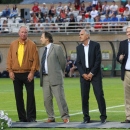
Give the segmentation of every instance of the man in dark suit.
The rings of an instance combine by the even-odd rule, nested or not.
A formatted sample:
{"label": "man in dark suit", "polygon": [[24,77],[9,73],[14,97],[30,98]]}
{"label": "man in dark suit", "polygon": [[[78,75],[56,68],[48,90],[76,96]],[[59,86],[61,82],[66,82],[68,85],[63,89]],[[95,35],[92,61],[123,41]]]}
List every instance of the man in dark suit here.
{"label": "man in dark suit", "polygon": [[103,90],[102,87],[102,83],[101,66],[101,54],[100,47],[99,43],[95,42],[90,40],[90,34],[88,30],[82,29],[79,34],[80,40],[82,43],[78,46],[77,47],[77,58],[76,62],[80,75],[81,91],[82,105],[82,109],[84,117],[83,119],[83,123],[88,123],[90,122],[89,109],[89,99],[90,83],[92,83],[95,96],[98,104],[99,110],[101,114],[100,116],[101,122],[101,123],[105,123],[106,121],[107,116],[106,113],[106,107]]}
{"label": "man in dark suit", "polygon": [[126,36],[127,34],[128,39],[125,40],[120,42],[119,49],[117,55],[117,60],[121,65],[121,79],[123,80],[124,92],[125,104],[126,120],[125,119],[124,123],[130,123],[130,27],[127,27],[126,32]]}

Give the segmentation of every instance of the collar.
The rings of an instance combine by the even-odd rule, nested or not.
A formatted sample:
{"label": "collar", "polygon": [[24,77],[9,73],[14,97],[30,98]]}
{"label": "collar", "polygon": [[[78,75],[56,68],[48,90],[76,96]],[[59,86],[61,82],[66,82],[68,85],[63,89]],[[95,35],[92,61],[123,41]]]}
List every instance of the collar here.
{"label": "collar", "polygon": [[46,48],[49,49],[52,43],[50,43],[44,47],[48,47]]}
{"label": "collar", "polygon": [[28,38],[24,41],[22,41],[19,37],[18,42],[25,45],[27,43],[28,39]]}
{"label": "collar", "polygon": [[83,44],[82,44],[85,48],[85,46],[89,46],[90,42],[90,40],[88,40],[88,44],[87,45]]}

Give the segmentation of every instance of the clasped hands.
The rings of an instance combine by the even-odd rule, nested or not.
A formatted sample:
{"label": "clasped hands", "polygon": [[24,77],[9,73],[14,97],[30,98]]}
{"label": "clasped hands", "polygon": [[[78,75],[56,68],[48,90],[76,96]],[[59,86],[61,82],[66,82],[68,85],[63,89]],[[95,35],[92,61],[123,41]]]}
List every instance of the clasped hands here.
{"label": "clasped hands", "polygon": [[94,75],[90,72],[89,74],[84,74],[82,75],[85,80],[91,81],[91,80],[93,76]]}

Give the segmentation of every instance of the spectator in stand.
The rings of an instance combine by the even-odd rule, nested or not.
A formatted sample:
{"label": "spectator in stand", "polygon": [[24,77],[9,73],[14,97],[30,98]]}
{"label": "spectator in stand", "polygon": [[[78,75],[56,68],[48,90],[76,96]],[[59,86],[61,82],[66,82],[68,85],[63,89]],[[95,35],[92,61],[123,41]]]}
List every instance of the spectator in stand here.
{"label": "spectator in stand", "polygon": [[73,61],[72,69],[71,67],[70,70],[69,77],[74,77],[75,76],[74,73],[77,69],[78,70],[76,65],[76,61]]}
{"label": "spectator in stand", "polygon": [[110,20],[111,22],[111,31],[115,31],[118,30],[118,19],[115,13],[114,12]]}
{"label": "spectator in stand", "polygon": [[124,5],[120,5],[120,7],[118,11],[119,16],[120,15],[123,14],[126,8],[125,9]]}
{"label": "spectator in stand", "polygon": [[65,77],[69,77],[70,68],[72,68],[73,64],[73,59],[72,61],[70,55],[69,57],[68,55],[67,60],[65,71]]}
{"label": "spectator in stand", "polygon": [[93,7],[97,7],[96,6],[98,2],[98,0],[92,0],[92,3]]}
{"label": "spectator in stand", "polygon": [[84,13],[83,15],[82,13],[82,18],[80,20],[84,21],[82,22],[87,22],[87,20]]}
{"label": "spectator in stand", "polygon": [[9,29],[8,22],[7,20],[4,20],[2,25],[1,32],[2,33],[9,33]]}
{"label": "spectator in stand", "polygon": [[122,29],[126,24],[126,17],[122,14],[121,13],[121,18],[119,20],[119,28],[121,32],[122,30]]}
{"label": "spectator in stand", "polygon": [[80,8],[80,4],[79,4],[76,2],[74,2],[74,10],[77,11],[78,10],[79,12]]}
{"label": "spectator in stand", "polygon": [[44,30],[46,31],[50,31],[50,25],[48,19],[47,18],[45,19]]}
{"label": "spectator in stand", "polygon": [[125,7],[128,7],[130,12],[130,1],[128,1],[128,5],[127,3]]}
{"label": "spectator in stand", "polygon": [[100,19],[100,15],[99,15],[95,17],[95,26],[94,24],[95,31],[99,31],[99,33],[102,29],[102,20]]}
{"label": "spectator in stand", "polygon": [[55,23],[62,23],[63,21],[64,20],[59,17],[61,16],[57,16],[56,21],[55,19]]}
{"label": "spectator in stand", "polygon": [[126,18],[130,15],[130,11],[128,7],[127,6],[123,14]]}
{"label": "spectator in stand", "polygon": [[58,32],[59,30],[58,26],[53,22],[52,22],[50,26],[50,32]]}
{"label": "spectator in stand", "polygon": [[9,15],[10,18],[15,17],[17,17],[19,12],[18,7],[17,9],[17,5],[13,5],[13,8],[11,10],[10,17]]}
{"label": "spectator in stand", "polygon": [[48,18],[48,22],[50,23],[54,23],[55,21],[54,22],[54,17],[51,16],[53,15],[49,15]]}
{"label": "spectator in stand", "polygon": [[34,32],[36,31],[35,24],[32,19],[29,24],[29,32],[33,33]]}
{"label": "spectator in stand", "polygon": [[38,18],[40,10],[39,7],[39,3],[37,2],[35,2],[33,7],[32,8],[33,13],[35,13]]}
{"label": "spectator in stand", "polygon": [[85,14],[86,10],[85,3],[83,2],[81,2],[80,6],[80,10],[79,10],[81,14]]}
{"label": "spectator in stand", "polygon": [[92,11],[90,13],[91,17],[94,18],[99,15],[99,12],[94,8],[96,7],[92,7]]}
{"label": "spectator in stand", "polygon": [[106,0],[102,6],[102,12],[99,14],[104,15],[109,14],[110,8],[110,7],[107,3],[107,2]]}
{"label": "spectator in stand", "polygon": [[109,23],[111,20],[108,14],[106,14],[104,19],[103,20],[103,24],[102,25],[103,31],[108,31],[109,25]]}
{"label": "spectator in stand", "polygon": [[92,16],[90,14],[88,18],[87,17],[86,29],[93,32],[94,30],[94,18],[90,17]]}
{"label": "spectator in stand", "polygon": [[86,12],[91,12],[92,11],[92,7],[93,7],[91,2],[89,2],[87,7],[86,8]]}
{"label": "spectator in stand", "polygon": [[42,7],[40,7],[41,14],[41,18],[45,17],[48,13],[48,7],[47,7],[45,2],[44,4],[43,2]]}
{"label": "spectator in stand", "polygon": [[9,9],[9,5],[6,5],[6,7],[2,12],[1,17],[9,17],[11,12],[10,7]]}
{"label": "spectator in stand", "polygon": [[32,17],[33,23],[38,23],[39,19],[36,15],[36,12],[35,14],[34,12]]}
{"label": "spectator in stand", "polygon": [[69,30],[68,31],[72,32],[76,30],[74,30],[75,28],[75,23],[76,21],[73,14],[70,14],[69,26],[68,24],[69,27],[68,28]]}
{"label": "spectator in stand", "polygon": [[92,16],[90,14],[89,17],[87,19],[87,24],[90,24],[92,27],[94,24],[94,18],[90,17]]}
{"label": "spectator in stand", "polygon": [[65,18],[66,20],[66,16],[65,9],[63,7],[60,12],[60,18],[63,19],[63,22]]}
{"label": "spectator in stand", "polygon": [[110,7],[110,12],[111,14],[115,13],[117,16],[118,12],[118,4],[117,6],[115,1],[113,1],[111,6]]}
{"label": "spectator in stand", "polygon": [[50,7],[48,15],[51,15],[53,18],[56,14],[56,9],[53,3],[50,5]]}
{"label": "spectator in stand", "polygon": [[130,14],[126,17],[126,21],[130,21]]}
{"label": "spectator in stand", "polygon": [[44,28],[40,20],[39,19],[38,23],[35,24],[35,28],[37,33],[45,31],[44,30]]}
{"label": "spectator in stand", "polygon": [[59,15],[62,8],[63,8],[62,3],[63,2],[59,2],[59,4],[56,8],[56,14]]}
{"label": "spectator in stand", "polygon": [[100,2],[99,1],[95,7],[95,8],[100,14],[102,11],[102,3]]}
{"label": "spectator in stand", "polygon": [[71,16],[70,15],[72,12],[72,7],[71,9],[72,3],[70,2],[67,3],[69,4],[64,6],[65,12],[67,16]]}

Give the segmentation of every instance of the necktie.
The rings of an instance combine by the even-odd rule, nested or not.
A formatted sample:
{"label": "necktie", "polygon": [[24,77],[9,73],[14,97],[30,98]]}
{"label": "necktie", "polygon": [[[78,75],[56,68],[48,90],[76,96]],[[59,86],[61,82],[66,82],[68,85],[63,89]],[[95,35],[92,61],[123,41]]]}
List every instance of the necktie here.
{"label": "necktie", "polygon": [[47,50],[47,48],[46,46],[42,57],[42,70],[43,74],[47,73],[45,71],[45,62]]}

